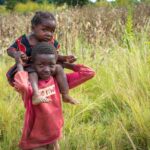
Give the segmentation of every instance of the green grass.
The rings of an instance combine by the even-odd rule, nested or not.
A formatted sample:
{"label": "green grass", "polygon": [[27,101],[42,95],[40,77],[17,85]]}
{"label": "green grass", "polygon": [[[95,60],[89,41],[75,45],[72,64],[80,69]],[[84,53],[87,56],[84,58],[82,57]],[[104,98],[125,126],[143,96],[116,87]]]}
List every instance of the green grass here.
{"label": "green grass", "polygon": [[[72,96],[80,100],[80,105],[74,106],[63,104],[65,122],[64,126],[63,137],[60,142],[61,148],[63,150],[133,150],[148,150],[150,147],[150,86],[150,56],[149,45],[144,43],[146,39],[140,35],[141,41],[135,40],[130,43],[131,45],[130,50],[122,45],[115,43],[115,47],[112,39],[108,51],[100,51],[101,47],[95,48],[96,54],[94,57],[90,57],[90,51],[93,49],[89,46],[84,54],[84,58],[79,52],[82,44],[78,42],[77,49],[75,50],[78,57],[78,62],[92,67],[96,72],[96,76],[91,80],[70,92]],[[5,73],[9,67],[7,63],[11,61],[4,57],[4,58],[0,60],[1,64],[0,88],[1,89],[0,98],[1,96],[0,105],[0,150],[17,150],[16,146],[19,140],[23,123],[23,117],[24,109],[20,97],[8,84],[5,77]]]}
{"label": "green grass", "polygon": [[[45,2],[41,4],[40,4],[33,2],[30,1],[24,4],[25,3],[17,3],[17,4],[14,8],[13,12],[22,13],[26,13],[38,11],[49,11],[54,12],[61,11],[67,9],[67,5],[65,5],[65,4],[58,7],[56,5]],[[0,6],[0,13],[4,14],[7,13],[12,13],[11,11],[7,10],[5,5],[1,5],[3,6]]]}

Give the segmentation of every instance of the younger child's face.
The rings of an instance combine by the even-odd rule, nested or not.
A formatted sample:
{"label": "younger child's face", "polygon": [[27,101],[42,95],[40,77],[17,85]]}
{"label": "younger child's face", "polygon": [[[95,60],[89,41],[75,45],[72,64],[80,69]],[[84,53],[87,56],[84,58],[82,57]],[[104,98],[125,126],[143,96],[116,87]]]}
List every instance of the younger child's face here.
{"label": "younger child's face", "polygon": [[32,30],[34,34],[38,41],[42,42],[43,41],[47,42],[51,40],[53,37],[53,35],[55,31],[56,25],[56,21],[54,20],[43,20],[43,22],[41,24],[35,25],[32,27]]}
{"label": "younger child's face", "polygon": [[36,73],[37,71],[38,76],[40,79],[44,79],[44,80],[49,78],[49,77],[55,73],[56,67],[56,59],[54,54],[37,54],[35,57],[35,59],[33,63],[33,68],[34,66]]}

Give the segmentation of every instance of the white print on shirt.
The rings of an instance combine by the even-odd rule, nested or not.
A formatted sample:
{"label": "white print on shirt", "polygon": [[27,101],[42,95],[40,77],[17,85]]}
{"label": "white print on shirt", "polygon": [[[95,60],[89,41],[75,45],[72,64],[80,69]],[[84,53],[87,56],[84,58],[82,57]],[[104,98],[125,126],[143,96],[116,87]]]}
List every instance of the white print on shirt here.
{"label": "white print on shirt", "polygon": [[48,97],[52,95],[56,94],[55,89],[55,85],[50,85],[52,86],[49,86],[45,88],[39,89],[40,95],[45,96],[43,97]]}

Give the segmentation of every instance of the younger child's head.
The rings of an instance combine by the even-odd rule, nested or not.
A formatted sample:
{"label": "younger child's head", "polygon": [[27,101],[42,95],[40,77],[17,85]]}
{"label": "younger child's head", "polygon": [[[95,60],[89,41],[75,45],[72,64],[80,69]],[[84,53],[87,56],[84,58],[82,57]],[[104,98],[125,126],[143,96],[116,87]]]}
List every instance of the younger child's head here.
{"label": "younger child's head", "polygon": [[37,11],[31,21],[32,31],[35,36],[37,39],[37,40],[41,42],[42,41],[46,41],[46,42],[50,41],[53,37],[54,32],[56,27],[56,20],[53,14],[49,12],[45,12],[39,11],[38,13]]}
{"label": "younger child's head", "polygon": [[47,42],[40,42],[35,46],[33,47],[31,56],[32,58],[33,63],[33,67],[37,73],[39,78],[44,80],[49,78],[51,75],[55,73],[56,65],[56,52],[55,47]]}

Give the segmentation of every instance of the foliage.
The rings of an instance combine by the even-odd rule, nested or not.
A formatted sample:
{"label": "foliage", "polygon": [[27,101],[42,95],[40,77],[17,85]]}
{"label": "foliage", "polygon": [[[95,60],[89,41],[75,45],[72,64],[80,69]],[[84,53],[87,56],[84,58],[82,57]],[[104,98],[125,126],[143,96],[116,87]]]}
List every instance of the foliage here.
{"label": "foliage", "polygon": [[134,38],[133,23],[133,11],[131,7],[128,7],[128,13],[126,21],[124,34],[123,39],[124,43],[128,48],[131,52],[132,47],[131,49],[131,43],[133,42]]}
{"label": "foliage", "polygon": [[7,12],[5,7],[2,5],[0,5],[0,13],[4,13],[3,14]]}
{"label": "foliage", "polygon": [[6,8],[10,10],[13,10],[16,4],[17,4],[17,0],[7,0],[6,3]]}
{"label": "foliage", "polygon": [[6,8],[10,10],[14,10],[15,7],[18,2],[23,3],[25,3],[29,0],[6,0]]}
{"label": "foliage", "polygon": [[[77,88],[70,91],[72,96],[80,100],[80,104],[74,107],[63,103],[63,108],[65,123],[63,133],[63,137],[60,141],[60,146],[62,150],[132,150],[148,150],[150,147],[150,96],[150,51],[149,38],[150,29],[149,6],[140,5],[134,11],[134,16],[132,11],[127,9],[107,7],[97,8],[90,7],[79,9],[70,9],[56,13],[57,23],[57,29],[56,33],[61,45],[61,52],[76,55],[78,59],[77,63],[88,65],[95,70],[96,76],[91,80]],[[17,146],[21,133],[23,123],[24,111],[24,107],[20,96],[8,84],[5,77],[5,73],[12,64],[14,64],[14,60],[5,56],[0,56],[0,90],[1,88],[0,97],[0,150],[18,150]],[[0,42],[1,48],[4,52],[6,49],[16,37],[18,37],[25,32],[28,33],[30,29],[30,21],[33,14],[27,13],[23,14],[11,13],[13,14],[0,15],[0,19],[1,37]],[[126,42],[121,40],[123,36],[130,41],[130,47],[125,45]]]}
{"label": "foliage", "polygon": [[117,0],[114,2],[118,5],[125,6],[130,6],[130,5],[138,3],[138,0]]}
{"label": "foliage", "polygon": [[0,5],[3,5],[5,1],[6,0],[0,0]]}
{"label": "foliage", "polygon": [[57,0],[54,2],[58,5],[65,3],[70,6],[82,6],[88,4],[89,0]]}
{"label": "foliage", "polygon": [[39,10],[46,11],[52,11],[50,12],[58,11],[59,8],[59,10],[64,9],[64,7],[62,8],[63,7],[56,8],[54,4],[48,4],[47,2],[45,3],[44,3],[40,4],[42,3],[27,2],[26,4],[20,3],[17,4],[14,9],[15,12],[24,13],[30,12],[34,12]]}

